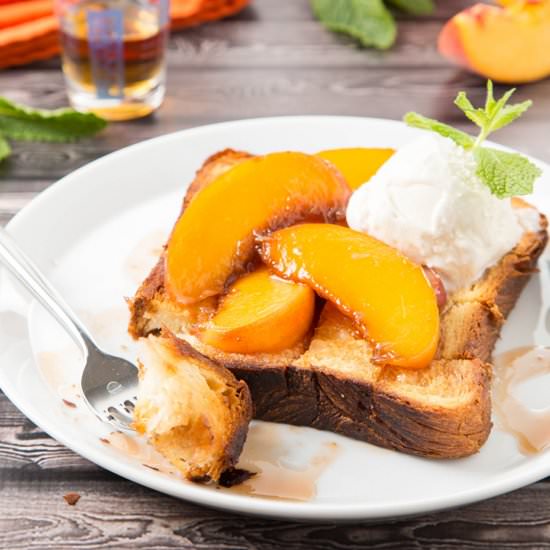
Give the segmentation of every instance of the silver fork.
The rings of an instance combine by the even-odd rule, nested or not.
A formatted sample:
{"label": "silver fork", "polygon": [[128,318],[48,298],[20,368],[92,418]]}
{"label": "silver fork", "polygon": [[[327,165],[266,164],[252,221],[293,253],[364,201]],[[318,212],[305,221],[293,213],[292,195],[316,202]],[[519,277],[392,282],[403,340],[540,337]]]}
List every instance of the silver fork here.
{"label": "silver fork", "polygon": [[81,380],[81,387],[84,399],[93,412],[103,421],[109,422],[119,429],[132,430],[133,411],[135,406],[138,382],[138,371],[135,365],[125,359],[108,354],[99,348],[87,330],[68,305],[46,279],[37,267],[19,247],[7,232],[0,228],[0,261],[5,267],[57,321],[68,333],[80,349],[86,360]]}

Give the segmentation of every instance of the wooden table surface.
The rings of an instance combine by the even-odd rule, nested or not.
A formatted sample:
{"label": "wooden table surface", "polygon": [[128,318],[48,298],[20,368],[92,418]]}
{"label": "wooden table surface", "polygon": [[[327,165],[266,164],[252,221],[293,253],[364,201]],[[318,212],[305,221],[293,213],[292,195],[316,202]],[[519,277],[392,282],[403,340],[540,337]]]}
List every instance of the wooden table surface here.
{"label": "wooden table surface", "polygon": [[[424,19],[400,19],[398,45],[386,53],[358,49],[346,39],[327,32],[312,18],[307,0],[257,0],[237,17],[173,35],[170,41],[167,98],[162,108],[152,117],[136,122],[113,124],[98,138],[67,145],[15,143],[13,156],[0,166],[0,223],[5,223],[36,194],[59,178],[91,160],[132,143],[172,131],[222,120],[289,114],[331,114],[400,118],[405,110],[412,110],[463,126],[463,119],[451,103],[458,89],[466,89],[475,102],[484,97],[484,81],[450,66],[436,53],[435,40],[443,21],[471,2],[442,0],[436,14]],[[376,524],[303,524],[238,516],[193,505],[149,490],[105,471],[68,450],[32,424],[0,392],[0,549],[13,550],[22,548],[63,549],[120,548],[285,549],[396,548],[550,548],[550,479],[497,498],[455,510]],[[34,106],[57,107],[67,104],[58,60],[0,72],[0,94]],[[550,162],[550,80],[519,88],[516,99],[533,98],[535,105],[520,122],[499,133],[498,140]],[[74,508],[67,505],[61,496],[72,490],[83,496]]]}

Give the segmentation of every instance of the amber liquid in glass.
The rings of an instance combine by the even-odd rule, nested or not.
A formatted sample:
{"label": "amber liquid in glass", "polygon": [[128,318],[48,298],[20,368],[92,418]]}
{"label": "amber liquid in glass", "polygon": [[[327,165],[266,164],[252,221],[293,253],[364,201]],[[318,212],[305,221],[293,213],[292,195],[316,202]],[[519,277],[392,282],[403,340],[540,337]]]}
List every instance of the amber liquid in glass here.
{"label": "amber liquid in glass", "polygon": [[[122,120],[146,115],[157,107],[138,100],[141,96],[146,94],[163,80],[165,47],[167,36],[167,26],[161,26],[158,10],[134,5],[125,5],[120,36],[118,40],[104,40],[95,44],[90,42],[89,11],[101,12],[105,7],[101,2],[91,1],[78,4],[65,15],[61,33],[64,72],[71,85],[87,93],[107,100],[105,105],[92,108],[94,112],[111,120]],[[118,104],[108,105],[110,99],[121,98]],[[102,77],[97,74],[103,70]]]}

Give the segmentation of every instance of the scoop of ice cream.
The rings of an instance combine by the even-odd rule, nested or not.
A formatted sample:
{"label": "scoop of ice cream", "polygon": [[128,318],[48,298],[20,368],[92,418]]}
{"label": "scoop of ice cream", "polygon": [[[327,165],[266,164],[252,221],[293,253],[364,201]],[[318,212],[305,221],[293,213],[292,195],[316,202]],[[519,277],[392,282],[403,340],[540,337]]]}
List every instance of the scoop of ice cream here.
{"label": "scoop of ice cream", "polygon": [[350,200],[347,210],[347,222],[351,228],[365,232],[398,249],[414,261],[436,269],[443,279],[449,292],[469,285],[482,275],[485,269],[514,247],[520,239],[523,229],[509,199],[498,199],[476,176],[476,164],[472,154],[457,145],[451,140],[436,134],[427,134],[400,149],[385,163],[371,180],[355,191]]}

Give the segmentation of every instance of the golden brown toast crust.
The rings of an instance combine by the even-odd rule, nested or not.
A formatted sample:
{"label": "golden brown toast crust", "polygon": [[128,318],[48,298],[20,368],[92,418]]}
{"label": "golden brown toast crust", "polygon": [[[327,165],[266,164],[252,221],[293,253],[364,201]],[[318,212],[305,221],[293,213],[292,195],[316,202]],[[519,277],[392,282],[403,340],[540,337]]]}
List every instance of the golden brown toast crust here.
{"label": "golden brown toast crust", "polygon": [[[385,366],[374,369],[369,361],[370,353],[367,343],[357,338],[349,320],[331,308],[326,306],[307,350],[298,348],[277,357],[229,354],[204,346],[195,338],[190,338],[193,347],[214,361],[230,369],[238,379],[244,380],[250,389],[255,410],[255,418],[325,429],[385,447],[416,455],[443,458],[462,457],[476,452],[487,439],[491,426],[490,380],[491,374],[490,357],[504,320],[514,306],[522,290],[533,272],[547,241],[546,220],[541,214],[541,231],[525,233],[520,243],[494,266],[473,286],[451,296],[442,313],[441,322],[441,338],[436,360],[422,372]],[[167,306],[163,288],[164,264],[162,257],[129,303],[131,311],[130,332],[135,338],[157,329]],[[210,182],[208,175],[219,174],[247,156],[229,149],[207,160],[200,172],[200,185],[191,185],[185,204],[191,199],[192,194]],[[434,377],[453,381],[466,392],[458,397],[455,404],[431,402],[428,395],[416,392]],[[368,365],[369,376],[361,376],[362,366]],[[347,372],[339,372],[334,365],[341,365]]]}
{"label": "golden brown toast crust", "polygon": [[241,162],[252,157],[250,153],[229,149],[225,149],[208,157],[196,174],[195,178],[188,188],[184,198],[182,211],[185,209],[195,194],[199,192],[204,187],[219,176]]}

